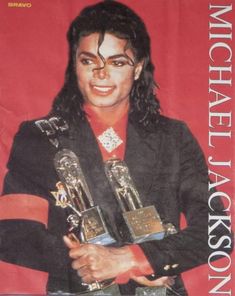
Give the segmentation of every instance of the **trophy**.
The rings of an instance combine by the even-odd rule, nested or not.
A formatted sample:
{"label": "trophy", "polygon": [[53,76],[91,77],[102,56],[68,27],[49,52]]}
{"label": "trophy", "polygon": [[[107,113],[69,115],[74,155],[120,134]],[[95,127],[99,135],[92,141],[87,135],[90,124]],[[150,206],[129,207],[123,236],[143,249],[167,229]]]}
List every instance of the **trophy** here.
{"label": "trophy", "polygon": [[64,207],[68,207],[72,209],[73,214],[68,216],[68,221],[70,225],[70,231],[77,231],[78,239],[83,242],[97,244],[108,245],[115,242],[114,238],[109,234],[108,229],[103,218],[101,210],[99,206],[95,206],[83,173],[78,158],[72,150],[64,149],[55,154],[54,163],[55,167],[61,182],[57,183],[57,187],[61,187],[60,194],[56,197],[58,205]]}
{"label": "trophy", "polygon": [[[153,240],[160,240],[169,235],[177,232],[173,224],[169,223],[164,224],[154,206],[150,206],[144,207],[139,194],[130,175],[129,170],[124,161],[115,158],[106,161],[104,165],[106,175],[113,190],[122,211],[122,214],[128,228],[133,243],[138,243]],[[174,295],[180,295],[173,288],[168,285],[158,286],[152,286],[152,281],[156,279],[154,273],[149,280],[146,278],[145,287],[139,287],[136,291],[136,296],[154,295],[159,296],[164,296],[168,295],[167,290],[169,289]]]}
{"label": "trophy", "polygon": [[[79,160],[75,153],[68,149],[64,149],[56,153],[54,160],[54,165],[60,180],[57,184],[58,191],[52,193],[56,199],[56,205],[67,209],[65,210],[71,209],[66,221],[69,223],[69,233],[68,235],[72,240],[84,243],[91,243],[95,244],[108,245],[116,242],[114,238],[110,234],[103,218],[101,210],[99,206],[95,206],[83,173],[80,164]],[[113,279],[101,282],[95,282],[91,284],[82,284],[83,286],[87,286],[87,291],[92,291],[99,290],[111,285]]]}
{"label": "trophy", "polygon": [[171,223],[163,224],[161,220],[159,215],[154,206],[143,207],[142,201],[130,175],[129,170],[125,162],[119,159],[110,159],[105,162],[105,172],[107,177],[114,192],[118,202],[122,211],[123,217],[130,233],[132,242],[137,243],[145,241],[156,240],[160,240],[167,235],[175,233],[176,231],[174,227]]}

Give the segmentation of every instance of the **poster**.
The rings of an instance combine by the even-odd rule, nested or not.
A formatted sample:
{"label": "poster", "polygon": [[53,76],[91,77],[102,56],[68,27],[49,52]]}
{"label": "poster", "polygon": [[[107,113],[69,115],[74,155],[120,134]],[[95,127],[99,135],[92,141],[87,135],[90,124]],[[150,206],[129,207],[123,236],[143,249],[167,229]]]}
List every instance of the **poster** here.
{"label": "poster", "polygon": [[[218,190],[222,192],[225,204],[228,208],[227,214],[231,216],[231,225],[234,208],[234,137],[234,119],[232,115],[234,108],[234,36],[232,24],[235,18],[233,0],[149,0],[145,1],[127,0],[121,0],[135,10],[143,19],[151,36],[152,56],[155,67],[155,77],[159,87],[158,96],[163,114],[167,116],[185,121],[198,140],[206,156],[211,174],[211,178],[217,177],[224,181],[219,186]],[[1,79],[0,94],[0,153],[1,163],[0,174],[1,186],[7,170],[6,165],[14,135],[22,121],[38,118],[47,114],[51,107],[52,102],[63,84],[68,50],[65,36],[70,22],[84,6],[95,3],[97,1],[57,0],[50,1],[34,0],[27,2],[15,2],[0,0],[0,36],[1,40],[0,55],[1,59],[0,72]],[[232,276],[234,267],[232,255],[215,264],[205,265],[184,273],[183,277],[190,296],[218,295],[214,289],[224,276],[224,284],[221,288],[222,295],[234,295]],[[182,228],[186,224],[182,219]],[[0,280],[0,295],[1,293],[1,278]]]}

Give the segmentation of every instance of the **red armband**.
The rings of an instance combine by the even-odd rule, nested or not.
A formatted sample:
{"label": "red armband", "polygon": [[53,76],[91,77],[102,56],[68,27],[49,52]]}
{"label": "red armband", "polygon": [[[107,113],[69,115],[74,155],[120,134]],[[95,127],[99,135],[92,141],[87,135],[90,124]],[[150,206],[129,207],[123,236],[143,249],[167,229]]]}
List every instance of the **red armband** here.
{"label": "red armband", "polygon": [[4,220],[21,219],[36,221],[42,223],[47,227],[48,221],[48,201],[45,199],[38,196],[27,194],[8,194],[0,197],[0,220]]}

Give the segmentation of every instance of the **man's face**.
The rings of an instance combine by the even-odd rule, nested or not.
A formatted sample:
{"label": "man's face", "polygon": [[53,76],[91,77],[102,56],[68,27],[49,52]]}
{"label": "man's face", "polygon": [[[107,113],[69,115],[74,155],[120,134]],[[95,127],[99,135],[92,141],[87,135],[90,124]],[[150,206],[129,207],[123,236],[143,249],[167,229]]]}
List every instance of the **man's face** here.
{"label": "man's face", "polygon": [[[99,33],[93,33],[80,39],[79,45],[77,50],[76,69],[78,80],[78,85],[85,101],[87,103],[100,108],[118,106],[129,101],[129,96],[134,80],[139,78],[142,67],[142,63],[131,63],[130,58],[133,62],[135,59],[134,55],[131,49],[125,50],[126,43],[126,39],[120,39],[111,34],[106,33],[104,36],[104,40],[99,48],[98,47]],[[100,57],[99,54],[104,58],[104,63]]]}

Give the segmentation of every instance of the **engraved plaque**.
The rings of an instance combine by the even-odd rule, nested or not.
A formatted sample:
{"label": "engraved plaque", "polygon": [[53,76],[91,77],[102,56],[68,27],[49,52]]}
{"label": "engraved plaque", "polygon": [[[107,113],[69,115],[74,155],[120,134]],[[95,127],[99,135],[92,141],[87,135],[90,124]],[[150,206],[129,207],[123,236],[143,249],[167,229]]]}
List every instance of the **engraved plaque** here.
{"label": "engraved plaque", "polygon": [[148,207],[144,207],[136,210],[123,213],[123,216],[125,220],[132,237],[133,241],[134,242],[138,242],[151,240],[156,239],[161,239],[165,236],[165,231],[160,219],[154,206],[150,206]]}
{"label": "engraved plaque", "polygon": [[83,230],[83,234],[86,242],[91,243],[105,245],[114,243],[115,241],[110,235],[103,219],[102,216],[100,208],[97,206],[95,206],[83,212],[82,213],[83,221],[84,225]]}

